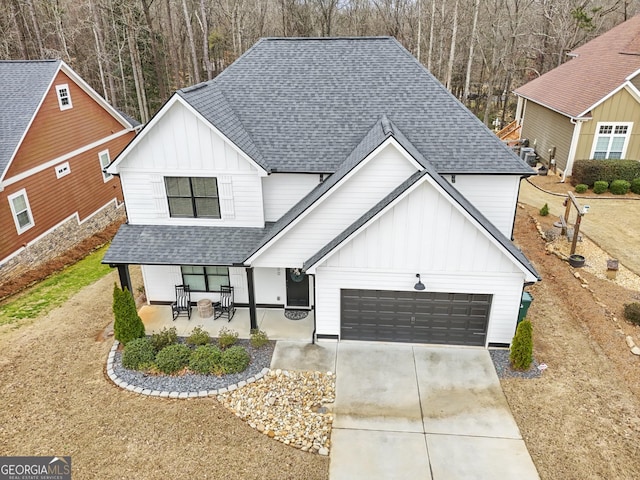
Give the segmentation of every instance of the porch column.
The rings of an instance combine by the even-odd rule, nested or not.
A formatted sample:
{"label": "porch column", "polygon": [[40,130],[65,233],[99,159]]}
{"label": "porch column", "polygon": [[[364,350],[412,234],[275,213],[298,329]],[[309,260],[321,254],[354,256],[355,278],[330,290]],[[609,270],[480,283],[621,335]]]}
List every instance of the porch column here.
{"label": "porch column", "polygon": [[128,267],[128,264],[120,264],[116,265],[109,265],[112,267],[117,267],[122,290],[126,288],[133,294],[131,282],[130,275]]}
{"label": "porch column", "polygon": [[246,270],[247,281],[248,291],[249,311],[250,319],[250,329],[258,329],[257,320],[256,307],[254,286],[253,269],[252,267],[247,267]]}

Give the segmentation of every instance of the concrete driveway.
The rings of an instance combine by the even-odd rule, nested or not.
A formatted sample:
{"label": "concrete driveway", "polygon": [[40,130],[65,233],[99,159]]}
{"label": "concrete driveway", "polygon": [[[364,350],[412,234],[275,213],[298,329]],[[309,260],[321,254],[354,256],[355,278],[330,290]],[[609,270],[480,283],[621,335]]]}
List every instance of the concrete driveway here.
{"label": "concrete driveway", "polygon": [[[534,480],[539,478],[504,396],[487,350],[449,347],[435,347],[357,342],[322,343],[313,347],[313,358],[322,360],[319,370],[331,370],[331,359],[335,358],[336,388],[330,469],[330,479],[431,479],[435,480],[502,479]],[[288,353],[284,354],[278,343],[271,368],[291,368],[306,356],[302,350],[307,347],[288,344]]]}
{"label": "concrete driveway", "polygon": [[[638,215],[640,211],[640,200],[626,199],[618,199],[593,197],[588,199],[579,198],[580,204],[588,204],[590,208],[589,212],[581,221],[581,231],[613,257],[618,259],[626,267],[640,276],[640,255],[636,252],[640,251],[640,229],[637,222]],[[525,180],[522,179],[518,201],[539,208],[548,203],[551,215],[558,217],[564,213],[565,209],[563,205],[564,197],[553,195],[538,189]],[[573,187],[567,183],[567,191],[573,191]],[[572,209],[572,216],[570,222],[575,216],[575,209]]]}

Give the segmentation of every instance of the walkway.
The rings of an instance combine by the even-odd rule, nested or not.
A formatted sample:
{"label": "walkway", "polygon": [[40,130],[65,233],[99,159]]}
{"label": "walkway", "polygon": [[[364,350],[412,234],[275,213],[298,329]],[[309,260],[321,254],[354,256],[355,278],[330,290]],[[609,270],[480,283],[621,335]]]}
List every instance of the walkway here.
{"label": "walkway", "polygon": [[[627,268],[640,276],[640,229],[637,218],[640,213],[640,201],[633,200],[611,199],[593,197],[588,199],[579,199],[582,205],[586,204],[590,206],[589,212],[582,220],[580,230],[593,241],[614,258],[618,259]],[[541,209],[546,202],[549,206],[551,214],[558,217],[564,213],[563,198],[540,190],[525,180],[522,180],[518,201]],[[567,191],[573,191],[573,187],[567,183]],[[575,208],[572,215],[575,219]]]}

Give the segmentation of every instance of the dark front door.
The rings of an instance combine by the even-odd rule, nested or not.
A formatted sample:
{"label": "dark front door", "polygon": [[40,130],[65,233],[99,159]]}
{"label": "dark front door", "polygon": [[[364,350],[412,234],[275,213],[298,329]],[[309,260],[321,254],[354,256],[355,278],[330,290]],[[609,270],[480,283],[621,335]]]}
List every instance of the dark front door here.
{"label": "dark front door", "polygon": [[309,298],[309,277],[298,269],[292,269],[286,268],[286,294],[287,298],[286,307],[310,307]]}
{"label": "dark front door", "polygon": [[346,290],[341,290],[341,338],[347,340],[361,340],[481,346],[485,345],[492,295],[482,294],[386,291],[376,290]]}

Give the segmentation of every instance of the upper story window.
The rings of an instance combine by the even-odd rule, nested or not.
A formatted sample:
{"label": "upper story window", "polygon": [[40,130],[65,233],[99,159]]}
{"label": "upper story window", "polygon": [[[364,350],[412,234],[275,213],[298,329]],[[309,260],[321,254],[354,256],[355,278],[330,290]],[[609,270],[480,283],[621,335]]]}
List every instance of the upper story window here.
{"label": "upper story window", "polygon": [[104,182],[106,182],[111,179],[113,175],[105,171],[105,168],[111,163],[110,159],[109,150],[105,150],[98,153],[101,168]]}
{"label": "upper story window", "polygon": [[64,110],[72,108],[72,103],[69,89],[68,84],[63,84],[59,85],[56,85],[56,89],[59,106],[60,110]]}
{"label": "upper story window", "polygon": [[25,188],[13,194],[8,196],[8,199],[18,234],[22,233],[34,226],[34,222]]}
{"label": "upper story window", "polygon": [[169,207],[170,217],[211,218],[217,219],[221,218],[217,181],[216,177],[165,177],[165,183]]}
{"label": "upper story window", "polygon": [[591,158],[596,159],[622,159],[625,155],[632,127],[632,122],[604,123],[599,122],[596,127],[596,133],[592,150]]}

